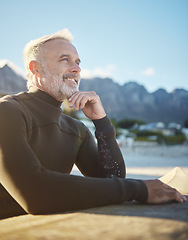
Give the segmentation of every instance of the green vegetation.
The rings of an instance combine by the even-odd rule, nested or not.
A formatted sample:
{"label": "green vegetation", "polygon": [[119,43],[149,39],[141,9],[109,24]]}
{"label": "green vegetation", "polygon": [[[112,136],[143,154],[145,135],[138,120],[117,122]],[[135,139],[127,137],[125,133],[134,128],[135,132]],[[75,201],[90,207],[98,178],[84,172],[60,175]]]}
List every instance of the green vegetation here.
{"label": "green vegetation", "polygon": [[135,125],[140,125],[145,124],[145,122],[141,120],[131,119],[123,119],[117,123],[118,127],[122,128],[129,129]]}
{"label": "green vegetation", "polygon": [[144,131],[132,130],[131,132],[135,133],[137,137],[136,136],[135,141],[154,141],[152,142],[156,141],[160,144],[168,144],[166,145],[180,144],[184,143],[186,139],[185,135],[181,133],[179,133],[173,136],[166,136],[161,133],[162,132],[154,131]]}
{"label": "green vegetation", "polygon": [[156,142],[156,140],[155,139],[151,139],[147,137],[142,137],[144,136],[140,137],[136,137],[135,141],[143,141],[152,142]]}
{"label": "green vegetation", "polygon": [[164,139],[164,137],[162,133],[157,131],[149,131],[143,130],[145,131],[134,130],[129,131],[131,132],[135,134],[136,134],[137,137],[136,137],[135,141],[156,141],[160,144],[163,143]]}
{"label": "green vegetation", "polygon": [[179,135],[171,136],[164,136],[164,140],[167,145],[181,144],[185,142],[186,138],[184,134],[177,134]]}

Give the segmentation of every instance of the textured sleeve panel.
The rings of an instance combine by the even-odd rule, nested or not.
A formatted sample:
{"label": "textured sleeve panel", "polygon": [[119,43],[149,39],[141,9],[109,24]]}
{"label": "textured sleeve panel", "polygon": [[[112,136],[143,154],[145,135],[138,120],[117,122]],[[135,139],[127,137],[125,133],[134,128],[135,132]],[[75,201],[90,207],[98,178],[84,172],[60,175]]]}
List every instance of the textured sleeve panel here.
{"label": "textured sleeve panel", "polygon": [[96,130],[95,134],[97,139],[98,145],[98,151],[99,169],[99,173],[100,177],[108,178],[114,176],[124,178],[125,176],[125,167],[124,160],[119,147],[116,141],[115,137],[116,135],[115,130],[108,117],[98,120],[93,120]]}

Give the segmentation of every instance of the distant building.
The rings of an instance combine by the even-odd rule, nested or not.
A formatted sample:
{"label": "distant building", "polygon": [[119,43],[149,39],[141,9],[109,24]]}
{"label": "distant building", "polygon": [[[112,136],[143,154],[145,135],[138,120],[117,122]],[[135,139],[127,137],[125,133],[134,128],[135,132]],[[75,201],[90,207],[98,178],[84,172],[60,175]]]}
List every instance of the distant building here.
{"label": "distant building", "polygon": [[167,126],[162,122],[152,122],[154,123],[149,123],[144,125],[140,125],[138,128],[139,131],[152,131],[156,132],[154,131],[161,132],[163,135],[168,136],[172,136],[176,135],[176,134],[181,132],[181,125],[174,122],[169,123]]}
{"label": "distant building", "polygon": [[162,122],[152,122],[154,123],[150,123],[138,126],[138,130],[143,131],[157,131],[165,128],[165,124]]}

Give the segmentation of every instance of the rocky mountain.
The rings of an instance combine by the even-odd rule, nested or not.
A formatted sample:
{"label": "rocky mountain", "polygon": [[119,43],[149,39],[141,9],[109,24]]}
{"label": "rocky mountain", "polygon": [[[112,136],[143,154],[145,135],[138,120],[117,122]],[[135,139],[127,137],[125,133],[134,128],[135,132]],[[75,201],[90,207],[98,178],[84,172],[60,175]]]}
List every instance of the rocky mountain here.
{"label": "rocky mountain", "polygon": [[[85,91],[93,90],[99,95],[101,99],[105,109],[109,117],[115,118],[116,120],[120,120],[124,118],[135,119],[139,119],[148,122],[161,121],[165,123],[174,122],[181,124],[183,124],[186,119],[188,119],[188,91],[181,89],[177,89],[170,93],[163,89],[159,89],[153,93],[149,93],[144,86],[140,85],[135,82],[130,82],[126,83],[122,86],[112,81],[112,79],[106,78],[95,78],[91,79],[81,79],[80,90]],[[5,64],[4,66],[0,68],[0,93],[1,95],[17,93],[21,91],[26,91],[26,82],[25,78],[18,74],[14,69],[9,66],[9,64]]]}
{"label": "rocky mountain", "polygon": [[163,89],[159,89],[153,93],[149,93],[144,86],[140,85],[135,82],[131,82],[125,83],[122,87],[108,78],[104,79],[98,78],[88,80],[84,79],[81,82],[80,89],[84,91],[93,90],[100,96],[106,111],[109,116],[119,120],[123,118],[135,119],[139,119],[148,122],[158,121],[162,121],[165,123],[176,122],[182,125],[187,118],[188,120],[188,91],[181,89],[177,89],[170,93]]}
{"label": "rocky mountain", "polygon": [[6,63],[1,67],[0,68],[0,93],[1,95],[18,93],[18,92],[22,91],[26,91],[26,82],[25,78],[18,73],[8,64],[10,63]]}

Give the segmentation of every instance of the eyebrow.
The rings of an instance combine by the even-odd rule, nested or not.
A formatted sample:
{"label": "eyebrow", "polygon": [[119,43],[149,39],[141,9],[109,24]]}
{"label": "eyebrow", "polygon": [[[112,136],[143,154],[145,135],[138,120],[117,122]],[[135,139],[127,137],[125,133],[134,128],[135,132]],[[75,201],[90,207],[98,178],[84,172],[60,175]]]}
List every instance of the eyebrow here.
{"label": "eyebrow", "polygon": [[[67,54],[63,54],[58,58],[60,59],[66,57],[71,58],[71,56]],[[81,59],[80,61],[79,57],[76,61],[80,63],[81,63]]]}

